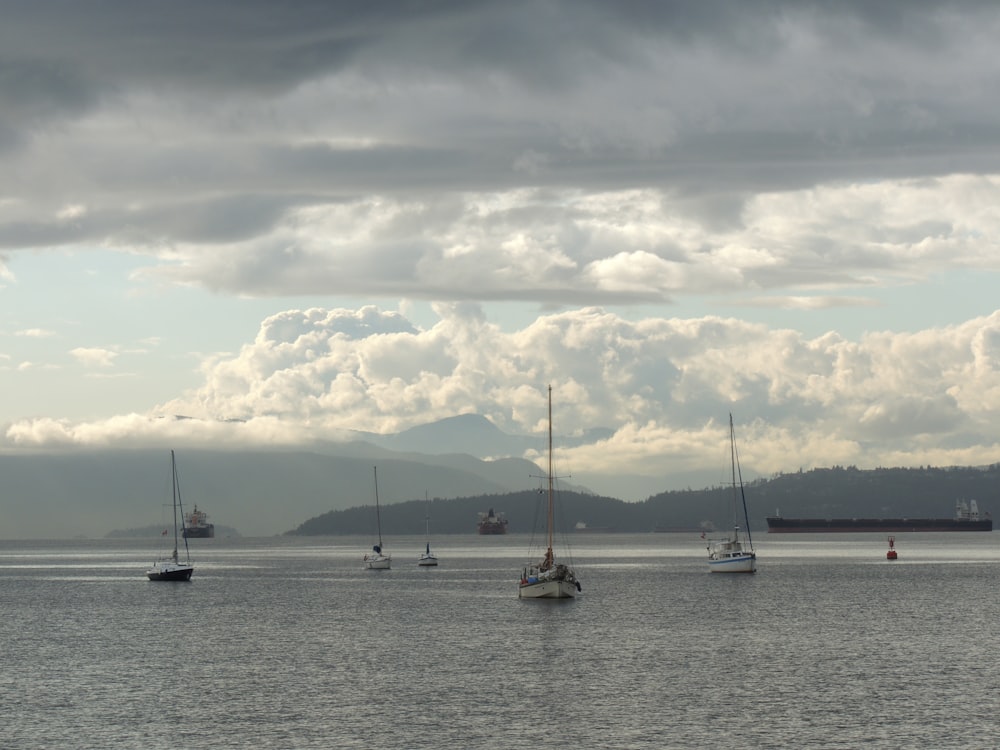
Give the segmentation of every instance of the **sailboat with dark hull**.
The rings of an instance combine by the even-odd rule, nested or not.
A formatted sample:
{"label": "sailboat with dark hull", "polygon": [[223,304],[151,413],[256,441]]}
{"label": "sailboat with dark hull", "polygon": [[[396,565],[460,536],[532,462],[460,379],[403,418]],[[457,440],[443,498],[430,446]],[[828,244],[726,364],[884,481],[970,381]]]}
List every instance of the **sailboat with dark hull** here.
{"label": "sailboat with dark hull", "polygon": [[552,460],[552,389],[549,385],[548,392],[548,473],[546,551],[542,560],[524,568],[518,588],[518,597],[534,599],[566,599],[575,598],[580,591],[581,587],[574,570],[568,565],[556,561],[553,544],[555,522],[554,511],[554,480]]}
{"label": "sailboat with dark hull", "polygon": [[[171,449],[172,491],[173,521],[173,547],[172,554],[168,557],[157,560],[147,572],[147,576],[150,581],[189,581],[192,576],[194,567],[190,559],[187,537],[184,533],[184,517],[175,454]],[[179,561],[179,539],[183,539],[185,550],[185,562]],[[178,528],[178,518],[180,518],[180,532]]]}
{"label": "sailboat with dark hull", "polygon": [[[431,549],[429,543],[429,511],[425,516],[425,531],[426,539],[425,550],[419,555],[417,563],[419,567],[434,567],[438,565],[438,559]],[[426,493],[425,494],[425,503],[427,502]]]}

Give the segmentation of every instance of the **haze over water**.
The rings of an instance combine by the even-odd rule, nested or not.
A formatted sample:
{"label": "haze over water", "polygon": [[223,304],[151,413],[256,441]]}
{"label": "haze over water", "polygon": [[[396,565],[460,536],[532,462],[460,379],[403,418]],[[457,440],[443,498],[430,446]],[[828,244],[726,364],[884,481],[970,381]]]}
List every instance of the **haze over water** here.
{"label": "haze over water", "polygon": [[754,576],[709,575],[702,541],[693,534],[575,535],[572,553],[584,594],[569,602],[518,601],[515,582],[528,552],[528,537],[431,537],[441,567],[420,570],[415,563],[423,537],[386,538],[394,569],[388,572],[362,571],[360,558],[371,542],[365,538],[192,540],[195,575],[190,584],[149,583],[144,576],[157,541],[0,542],[0,647],[3,656],[0,743],[2,747],[197,748],[691,748],[743,746],[755,748],[965,748],[994,746],[998,726],[994,702],[1000,674],[993,652],[1000,614],[995,585],[1000,559],[996,534],[896,534],[899,561],[885,561],[886,541],[881,534],[758,536],[759,572]]}

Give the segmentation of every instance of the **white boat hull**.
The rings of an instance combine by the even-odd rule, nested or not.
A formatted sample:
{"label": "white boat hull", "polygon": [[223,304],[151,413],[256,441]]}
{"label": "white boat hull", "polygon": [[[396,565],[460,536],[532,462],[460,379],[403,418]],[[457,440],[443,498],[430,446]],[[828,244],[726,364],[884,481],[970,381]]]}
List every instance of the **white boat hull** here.
{"label": "white boat hull", "polygon": [[755,554],[749,553],[740,555],[736,555],[709,560],[709,572],[728,573],[754,573],[756,569],[756,563]]}
{"label": "white boat hull", "polygon": [[417,564],[422,567],[426,567],[437,566],[438,562],[437,558],[432,555],[430,556],[421,556],[418,560]]}
{"label": "white boat hull", "polygon": [[575,598],[579,592],[576,583],[564,580],[549,580],[531,583],[519,584],[518,598],[545,599],[560,599]]}
{"label": "white boat hull", "polygon": [[387,570],[391,568],[391,557],[387,556],[373,556],[369,555],[364,558],[365,568],[372,570]]}

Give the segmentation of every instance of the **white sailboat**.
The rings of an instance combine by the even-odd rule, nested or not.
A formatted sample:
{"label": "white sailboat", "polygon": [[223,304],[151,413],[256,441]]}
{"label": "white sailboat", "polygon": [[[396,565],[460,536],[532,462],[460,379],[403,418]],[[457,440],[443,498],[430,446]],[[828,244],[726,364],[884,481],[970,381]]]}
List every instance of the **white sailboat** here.
{"label": "white sailboat", "polygon": [[[733,532],[729,537],[710,541],[708,548],[709,556],[709,570],[713,572],[736,573],[754,573],[756,569],[756,558],[749,529],[749,522],[745,496],[736,447],[732,415],[729,415],[733,499],[732,506],[734,525]],[[741,505],[743,521],[746,525],[745,544],[741,537],[739,524]]]}
{"label": "white sailboat", "polygon": [[[423,567],[432,567],[438,565],[438,559],[431,551],[429,544],[429,512],[425,516],[425,524],[426,546],[424,551],[419,555],[417,565]],[[425,493],[425,503],[427,502]]]}
{"label": "white sailboat", "polygon": [[556,562],[553,548],[554,526],[554,477],[552,469],[552,389],[549,385],[548,392],[548,461],[547,534],[547,549],[541,561],[525,567],[518,587],[518,598],[547,599],[562,599],[575,598],[581,588],[574,571],[570,566]]}
{"label": "white sailboat", "polygon": [[[173,522],[173,547],[172,554],[168,557],[157,560],[147,572],[147,576],[150,581],[189,581],[192,576],[194,567],[190,560],[187,537],[183,532],[184,517],[179,485],[175,454],[171,449],[172,488]],[[178,553],[179,538],[183,538],[185,549],[185,562],[180,562]],[[178,516],[181,520],[181,533],[178,532]]]}
{"label": "white sailboat", "polygon": [[381,533],[380,512],[377,482],[377,467],[373,467],[374,471],[376,515],[378,535],[378,543],[372,547],[372,551],[364,556],[363,560],[367,569],[378,570],[388,570],[391,566],[391,556],[384,553]]}

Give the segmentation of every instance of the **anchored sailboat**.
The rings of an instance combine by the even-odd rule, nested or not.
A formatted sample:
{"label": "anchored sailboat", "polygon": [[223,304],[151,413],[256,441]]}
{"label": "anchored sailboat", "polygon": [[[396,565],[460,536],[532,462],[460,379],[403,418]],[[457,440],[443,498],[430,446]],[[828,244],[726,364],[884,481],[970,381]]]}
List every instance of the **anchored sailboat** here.
{"label": "anchored sailboat", "polygon": [[576,597],[581,588],[574,571],[570,566],[556,562],[553,547],[554,528],[555,524],[554,511],[554,477],[552,467],[552,387],[548,387],[548,479],[546,552],[542,560],[524,568],[518,589],[518,598],[564,599]]}
{"label": "anchored sailboat", "polygon": [[383,547],[381,531],[380,513],[377,482],[377,467],[373,467],[374,477],[376,514],[378,537],[378,543],[372,547],[372,551],[363,557],[366,569],[374,569],[385,570],[390,569],[391,563],[391,555],[383,554]]}
{"label": "anchored sailboat", "polygon": [[[193,573],[193,565],[190,561],[187,536],[178,532],[178,516],[181,520],[181,533],[184,529],[183,512],[175,455],[171,449],[172,487],[173,521],[173,547],[172,554],[168,557],[157,560],[147,572],[147,576],[150,581],[189,581]],[[179,561],[178,542],[182,536],[185,548],[185,562]]]}
{"label": "anchored sailboat", "polygon": [[[425,551],[419,555],[417,565],[423,567],[430,567],[438,565],[438,559],[431,551],[429,544],[429,512],[425,512],[425,526],[426,544]],[[429,504],[425,492],[425,503]]]}
{"label": "anchored sailboat", "polygon": [[[756,569],[756,558],[751,539],[746,501],[736,447],[732,415],[729,415],[733,499],[732,508],[734,524],[732,535],[724,539],[712,540],[708,547],[709,557],[709,568],[711,572],[754,573]],[[746,525],[746,542],[741,541],[740,528],[740,508],[742,504],[742,519]]]}

